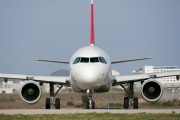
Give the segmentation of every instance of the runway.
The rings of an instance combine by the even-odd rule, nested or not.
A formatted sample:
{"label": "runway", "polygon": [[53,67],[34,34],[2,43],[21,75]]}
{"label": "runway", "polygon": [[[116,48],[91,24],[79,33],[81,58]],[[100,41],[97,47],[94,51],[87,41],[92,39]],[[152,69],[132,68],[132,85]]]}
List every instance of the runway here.
{"label": "runway", "polygon": [[71,114],[86,113],[90,113],[94,112],[99,113],[106,113],[119,114],[123,114],[127,113],[127,114],[144,113],[150,113],[154,114],[159,113],[164,113],[168,114],[173,113],[180,114],[180,109],[127,109],[129,110],[121,109],[92,109],[63,109],[58,110],[52,109],[47,110],[45,109],[1,109],[0,112],[0,114],[8,114],[12,115],[17,114],[26,114],[30,115],[35,114]]}

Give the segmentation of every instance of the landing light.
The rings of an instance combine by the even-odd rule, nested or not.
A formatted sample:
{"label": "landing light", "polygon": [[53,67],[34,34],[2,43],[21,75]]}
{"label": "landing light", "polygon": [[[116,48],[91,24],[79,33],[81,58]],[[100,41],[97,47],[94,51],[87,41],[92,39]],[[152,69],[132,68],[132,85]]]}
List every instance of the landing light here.
{"label": "landing light", "polygon": [[87,89],[87,93],[91,92],[89,91],[91,90]]}

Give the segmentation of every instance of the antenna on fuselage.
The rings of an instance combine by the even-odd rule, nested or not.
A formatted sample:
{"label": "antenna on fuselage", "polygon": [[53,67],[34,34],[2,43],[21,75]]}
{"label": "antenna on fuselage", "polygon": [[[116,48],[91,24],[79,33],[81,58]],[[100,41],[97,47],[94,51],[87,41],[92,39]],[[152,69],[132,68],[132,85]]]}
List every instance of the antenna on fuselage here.
{"label": "antenna on fuselage", "polygon": [[94,2],[95,1],[91,0],[91,7],[90,20],[90,42],[91,46],[94,46],[95,42],[95,38],[94,27]]}

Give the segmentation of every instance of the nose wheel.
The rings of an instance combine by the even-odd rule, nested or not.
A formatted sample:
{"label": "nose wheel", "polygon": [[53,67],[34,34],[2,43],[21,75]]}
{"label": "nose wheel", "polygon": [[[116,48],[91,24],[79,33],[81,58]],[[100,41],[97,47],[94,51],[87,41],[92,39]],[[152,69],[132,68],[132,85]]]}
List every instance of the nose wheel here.
{"label": "nose wheel", "polygon": [[95,109],[95,102],[93,100],[93,91],[88,89],[87,92],[87,99],[88,97],[86,104],[86,109],[93,108],[91,109]]}

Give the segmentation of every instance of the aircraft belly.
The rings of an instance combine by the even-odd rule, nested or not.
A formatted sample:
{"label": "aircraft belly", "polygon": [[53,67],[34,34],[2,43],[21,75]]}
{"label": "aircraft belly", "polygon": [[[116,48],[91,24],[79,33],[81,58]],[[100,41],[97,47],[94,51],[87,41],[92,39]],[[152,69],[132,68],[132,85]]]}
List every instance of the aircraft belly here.
{"label": "aircraft belly", "polygon": [[73,84],[82,90],[93,89],[93,90],[97,90],[101,88],[106,84],[107,84],[110,79],[111,78],[107,78],[99,79],[97,80],[92,83],[87,83],[82,80],[77,78],[78,77],[74,77],[72,80]]}

